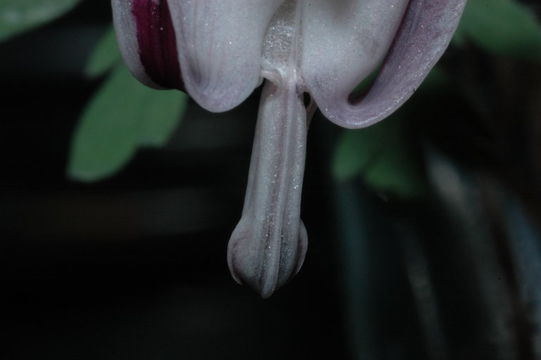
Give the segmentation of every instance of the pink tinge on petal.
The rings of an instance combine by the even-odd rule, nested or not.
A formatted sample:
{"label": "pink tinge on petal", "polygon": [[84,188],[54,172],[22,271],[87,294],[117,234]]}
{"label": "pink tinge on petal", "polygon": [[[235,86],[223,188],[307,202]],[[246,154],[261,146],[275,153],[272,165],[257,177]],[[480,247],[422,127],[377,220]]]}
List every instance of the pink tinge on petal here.
{"label": "pink tinge on petal", "polygon": [[180,67],[178,59],[178,55],[175,32],[167,0],[132,0],[132,13],[135,20],[138,51],[140,57],[140,61],[148,77],[157,85],[164,88],[170,88],[183,89],[183,84]]}
{"label": "pink tinge on petal", "polygon": [[[319,82],[315,79],[307,84],[308,89],[323,113],[327,118],[338,125],[348,128],[362,128],[373,124],[388,116],[396,110],[410,98],[445,51],[458,25],[466,0],[411,0],[396,36],[377,78],[367,94],[357,101],[350,102],[348,96],[328,91],[324,82]],[[353,91],[353,86],[348,93]]]}

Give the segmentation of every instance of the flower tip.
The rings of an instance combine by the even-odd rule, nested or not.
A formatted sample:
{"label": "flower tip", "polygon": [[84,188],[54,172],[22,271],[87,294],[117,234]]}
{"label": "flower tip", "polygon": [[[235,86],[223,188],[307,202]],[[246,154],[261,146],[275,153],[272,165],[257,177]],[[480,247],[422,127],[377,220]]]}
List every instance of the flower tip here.
{"label": "flower tip", "polygon": [[297,274],[303,264],[307,248],[307,233],[302,221],[295,241],[283,238],[283,244],[291,244],[295,246],[282,246],[271,239],[266,243],[262,237],[255,238],[253,230],[254,222],[242,219],[237,226],[232,235],[228,247],[228,265],[232,276],[237,283],[249,286],[264,299],[269,298],[276,290],[284,285]]}

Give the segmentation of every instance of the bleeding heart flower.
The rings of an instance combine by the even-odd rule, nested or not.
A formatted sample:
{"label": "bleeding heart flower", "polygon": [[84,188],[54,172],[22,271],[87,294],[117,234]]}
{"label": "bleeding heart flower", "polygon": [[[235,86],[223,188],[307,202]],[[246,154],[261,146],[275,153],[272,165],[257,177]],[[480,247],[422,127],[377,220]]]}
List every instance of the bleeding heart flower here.
{"label": "bleeding heart flower", "polygon": [[[308,122],[315,105],[304,106],[303,94],[309,94],[325,116],[335,124],[348,128],[359,128],[371,125],[391,114],[411,96],[446,49],[460,19],[466,0],[112,0],[115,27],[123,56],[133,74],[142,82],[155,88],[177,88],[185,91],[205,109],[215,112],[228,111],[243,102],[261,82],[264,77],[267,81],[263,91],[256,130],[243,214],[230,239],[228,250],[228,261],[231,272],[236,281],[248,284],[264,297],[269,296],[298,272],[304,260],[307,247],[307,232],[300,218],[301,192],[304,168]],[[368,92],[359,99],[353,100],[349,97],[355,87],[380,66],[378,76]]]}

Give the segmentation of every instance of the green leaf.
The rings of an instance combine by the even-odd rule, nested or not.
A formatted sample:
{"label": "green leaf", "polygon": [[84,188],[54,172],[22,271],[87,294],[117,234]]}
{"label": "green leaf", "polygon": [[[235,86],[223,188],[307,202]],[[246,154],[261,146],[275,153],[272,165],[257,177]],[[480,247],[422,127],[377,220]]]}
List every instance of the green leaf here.
{"label": "green leaf", "polygon": [[0,0],[0,41],[3,41],[17,34],[34,28],[50,21],[64,14],[76,6],[81,0]]}
{"label": "green leaf", "polygon": [[408,142],[404,137],[399,119],[394,117],[366,129],[345,131],[337,146],[333,161],[333,176],[340,181],[346,181],[360,174],[365,183],[377,191],[388,193],[402,197],[410,198],[422,195],[425,188],[425,181]]}
{"label": "green leaf", "polygon": [[141,128],[138,141],[141,146],[156,147],[161,147],[166,145],[172,134],[179,124],[182,116],[186,109],[188,97],[184,93],[177,91],[159,91],[148,89],[145,90],[153,93],[153,97],[152,101],[147,102],[146,106],[141,110],[141,115],[144,120],[141,124]]}
{"label": "green leaf", "polygon": [[84,73],[87,77],[92,78],[98,77],[103,75],[120,61],[121,57],[117,45],[114,29],[111,26],[104,34],[98,42],[91,55],[85,67]]}
{"label": "green leaf", "polygon": [[72,145],[68,167],[68,173],[70,177],[82,181],[94,181],[102,179],[113,174],[123,167],[132,157],[140,145],[160,146],[164,145],[180,121],[187,102],[187,95],[177,91],[157,91],[146,87],[135,80],[124,66],[118,66],[111,74],[102,87],[88,105],[84,112],[74,135]]}
{"label": "green leaf", "polygon": [[456,37],[455,43],[459,44],[464,42],[465,37],[469,38],[478,46],[491,53],[523,59],[541,59],[541,25],[534,13],[525,6],[514,0],[469,0]]}

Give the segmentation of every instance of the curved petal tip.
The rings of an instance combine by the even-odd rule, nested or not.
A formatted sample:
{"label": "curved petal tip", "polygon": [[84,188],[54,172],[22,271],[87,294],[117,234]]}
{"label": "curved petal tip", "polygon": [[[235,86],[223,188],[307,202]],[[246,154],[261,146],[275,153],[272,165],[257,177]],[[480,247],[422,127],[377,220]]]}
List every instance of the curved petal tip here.
{"label": "curved petal tip", "polygon": [[248,286],[258,293],[262,298],[267,299],[279,288],[283,286],[298,273],[304,261],[307,249],[307,230],[301,221],[297,239],[281,239],[291,247],[276,251],[276,243],[262,247],[262,242],[254,238],[252,222],[243,219],[237,226],[232,235],[228,247],[228,265],[232,276],[237,283]]}
{"label": "curved petal tip", "polygon": [[[377,78],[367,94],[357,102],[351,103],[343,91],[338,93],[327,90],[325,83],[315,80],[308,84],[309,90],[325,116],[330,120],[340,126],[348,128],[360,128],[372,125],[388,116],[396,110],[410,98],[446,50],[458,25],[467,0],[411,0],[409,4],[403,19]],[[349,94],[353,91],[354,87],[350,87],[345,93]]]}

